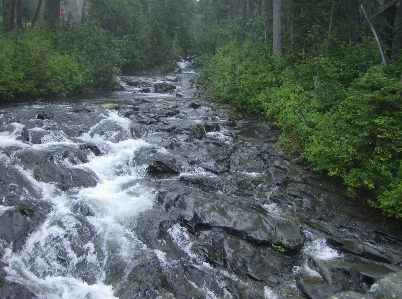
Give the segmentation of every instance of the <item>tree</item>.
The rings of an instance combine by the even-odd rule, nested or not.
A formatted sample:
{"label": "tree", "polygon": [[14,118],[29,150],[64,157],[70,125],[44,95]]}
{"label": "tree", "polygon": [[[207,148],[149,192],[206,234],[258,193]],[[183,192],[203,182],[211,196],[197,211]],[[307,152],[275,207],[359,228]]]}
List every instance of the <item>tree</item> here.
{"label": "tree", "polygon": [[46,0],[45,3],[45,12],[44,17],[46,21],[50,27],[54,27],[59,23],[60,17],[60,0]]}
{"label": "tree", "polygon": [[396,16],[395,26],[394,31],[394,39],[393,50],[393,54],[396,55],[399,53],[402,48],[402,5],[401,1],[398,5]]}
{"label": "tree", "polygon": [[39,0],[38,3],[34,16],[32,22],[31,26],[33,27],[35,24],[38,18],[42,3],[42,0]]}
{"label": "tree", "polygon": [[243,42],[245,38],[245,30],[246,24],[247,12],[246,14],[247,6],[247,0],[242,0],[241,4],[242,6],[242,15],[241,20],[240,37],[240,41]]}
{"label": "tree", "polygon": [[388,0],[384,0],[383,4],[385,8],[388,4],[392,5],[386,9],[383,13],[383,15],[382,22],[383,20],[382,29],[382,39],[386,48],[385,51],[387,58],[391,58],[392,49],[393,45],[393,30],[396,12],[396,4],[394,4],[390,3],[395,1]]}
{"label": "tree", "polygon": [[9,22],[8,27],[8,31],[12,31],[14,28],[14,21],[15,17],[16,3],[17,2],[16,0],[12,0],[10,4]]}
{"label": "tree", "polygon": [[[360,27],[360,23],[359,4],[358,0],[352,0],[351,3],[351,14],[353,22],[353,28],[359,28]],[[352,40],[354,43],[358,43],[360,41],[358,35],[357,30],[355,29],[352,32]]]}
{"label": "tree", "polygon": [[274,0],[273,3],[273,54],[276,55],[280,55],[282,52],[282,22],[281,18],[282,10],[282,1],[280,0]]}

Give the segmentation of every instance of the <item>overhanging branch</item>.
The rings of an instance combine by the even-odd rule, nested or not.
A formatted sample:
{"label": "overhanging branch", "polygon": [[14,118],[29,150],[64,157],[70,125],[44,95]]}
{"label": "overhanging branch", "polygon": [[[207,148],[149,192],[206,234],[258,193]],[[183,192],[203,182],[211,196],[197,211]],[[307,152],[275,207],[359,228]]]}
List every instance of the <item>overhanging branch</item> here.
{"label": "overhanging branch", "polygon": [[[396,4],[399,0],[392,0],[392,1],[383,6],[379,11],[369,17],[370,20],[374,19],[376,17],[382,13],[389,8]],[[363,20],[361,24],[363,25],[364,24],[368,21],[364,20]]]}

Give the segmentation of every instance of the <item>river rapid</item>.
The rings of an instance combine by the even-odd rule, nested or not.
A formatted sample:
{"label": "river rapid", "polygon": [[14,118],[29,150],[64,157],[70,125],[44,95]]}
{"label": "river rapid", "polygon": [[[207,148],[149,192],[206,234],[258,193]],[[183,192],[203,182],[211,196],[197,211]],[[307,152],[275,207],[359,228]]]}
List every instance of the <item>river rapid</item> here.
{"label": "river rapid", "polygon": [[[360,202],[350,200],[339,182],[314,171],[302,158],[286,156],[276,145],[280,131],[261,118],[239,119],[233,118],[229,107],[205,101],[191,81],[195,73],[186,62],[180,62],[176,73],[166,76],[159,75],[122,78],[123,91],[0,106],[0,298],[227,298],[324,298],[341,291],[368,292],[373,284],[386,275],[402,269],[402,234],[399,222],[386,219],[377,211]],[[155,83],[164,83],[165,92],[155,92]]]}

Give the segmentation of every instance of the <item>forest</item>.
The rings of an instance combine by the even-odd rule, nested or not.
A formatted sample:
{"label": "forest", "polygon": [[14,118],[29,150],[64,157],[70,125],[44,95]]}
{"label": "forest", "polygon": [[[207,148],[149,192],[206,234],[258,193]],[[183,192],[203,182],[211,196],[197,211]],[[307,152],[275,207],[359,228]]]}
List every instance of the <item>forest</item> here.
{"label": "forest", "polygon": [[[402,2],[397,0],[141,0],[37,0],[2,0],[0,40],[0,100],[34,99],[40,96],[58,94],[74,94],[88,87],[112,89],[117,85],[112,78],[120,74],[134,74],[142,71],[159,72],[171,70],[173,59],[178,55],[195,55],[200,68],[197,84],[205,89],[205,95],[212,100],[229,103],[240,113],[244,111],[262,114],[273,121],[282,131],[279,144],[286,152],[302,156],[317,170],[342,179],[351,197],[366,200],[372,205],[379,208],[388,216],[402,218],[402,50]],[[70,2],[80,3],[80,13],[70,12],[60,17],[60,8]]]}

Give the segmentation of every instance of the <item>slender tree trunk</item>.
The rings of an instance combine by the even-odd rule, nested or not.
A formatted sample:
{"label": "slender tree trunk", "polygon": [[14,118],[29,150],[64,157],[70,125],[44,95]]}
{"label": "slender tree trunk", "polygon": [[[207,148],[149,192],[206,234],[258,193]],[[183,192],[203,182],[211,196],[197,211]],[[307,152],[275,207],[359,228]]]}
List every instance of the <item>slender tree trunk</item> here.
{"label": "slender tree trunk", "polygon": [[246,21],[247,15],[246,11],[247,5],[247,0],[242,0],[241,5],[242,3],[242,17],[241,22],[240,37],[240,41],[243,42],[245,38],[245,33]]}
{"label": "slender tree trunk", "polygon": [[233,0],[230,0],[230,18],[232,23],[234,22],[235,16],[234,11],[234,7]]}
{"label": "slender tree trunk", "polygon": [[335,5],[336,0],[333,0],[332,3],[331,11],[330,16],[329,24],[328,35],[328,41],[329,41],[331,34],[333,26],[333,20]]}
{"label": "slender tree trunk", "polygon": [[267,40],[267,23],[268,19],[267,8],[267,0],[261,0],[261,16],[264,23],[264,37],[265,43]]}
{"label": "slender tree trunk", "polygon": [[85,23],[85,12],[86,4],[86,0],[84,0],[83,3],[82,13],[81,18],[81,22],[82,24]]}
{"label": "slender tree trunk", "polygon": [[11,0],[10,6],[9,21],[8,27],[8,31],[12,31],[14,28],[15,11],[16,9],[16,0]]}
{"label": "slender tree trunk", "polygon": [[5,4],[5,0],[3,0],[2,4],[3,6],[3,25],[5,29],[6,27],[6,11]]}
{"label": "slender tree trunk", "polygon": [[17,27],[21,29],[22,27],[22,5],[21,0],[16,0],[16,19]]}
{"label": "slender tree trunk", "polygon": [[42,3],[42,0],[39,0],[38,3],[34,16],[32,22],[31,26],[34,27],[35,24],[38,18]]}
{"label": "slender tree trunk", "polygon": [[276,55],[280,55],[282,52],[282,21],[281,23],[282,1],[280,0],[274,0],[273,3],[273,54]]}
{"label": "slender tree trunk", "polygon": [[375,38],[381,55],[382,60],[382,64],[385,66],[387,66],[387,62],[384,53],[380,40],[374,27],[368,16],[364,6],[362,3],[361,7],[364,15],[368,23],[372,30],[373,34]]}

